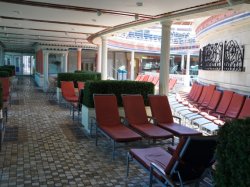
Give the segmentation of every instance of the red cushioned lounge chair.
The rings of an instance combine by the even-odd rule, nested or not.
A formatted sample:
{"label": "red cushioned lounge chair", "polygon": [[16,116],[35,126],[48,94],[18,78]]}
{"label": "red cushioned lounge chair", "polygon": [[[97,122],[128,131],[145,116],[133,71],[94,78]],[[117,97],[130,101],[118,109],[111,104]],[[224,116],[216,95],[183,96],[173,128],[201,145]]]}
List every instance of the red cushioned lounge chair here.
{"label": "red cushioned lounge chair", "polygon": [[218,119],[212,121],[216,124],[220,126],[224,125],[226,119],[227,120],[231,120],[237,118],[240,112],[245,100],[245,96],[235,93],[234,94],[227,110],[225,114],[226,115],[217,116]]}
{"label": "red cushioned lounge chair", "polygon": [[173,90],[173,89],[177,82],[177,79],[173,78],[171,80],[170,78],[169,85],[169,89],[170,91]]}
{"label": "red cushioned lounge chair", "polygon": [[140,74],[136,77],[135,81],[139,81],[141,79],[142,75]]}
{"label": "red cushioned lounge chair", "polygon": [[74,82],[72,81],[61,81],[61,88],[62,96],[64,99],[66,101],[71,105],[73,113],[72,117],[74,121],[74,112],[76,111],[76,107],[78,104],[79,97],[76,95],[74,87]]}
{"label": "red cushioned lounge chair", "polygon": [[226,90],[223,93],[222,97],[217,108],[216,107],[216,111],[209,111],[209,113],[205,113],[203,112],[199,114],[203,115],[203,118],[197,119],[193,121],[193,124],[197,124],[199,126],[209,123],[214,120],[216,120],[219,115],[225,115],[226,112],[229,106],[233,96],[234,92]]}
{"label": "red cushioned lounge chair", "polygon": [[166,139],[172,138],[174,141],[173,134],[153,124],[148,121],[148,117],[146,113],[143,97],[140,95],[122,95],[123,104],[124,108],[125,114],[126,119],[130,127],[136,131],[140,134],[145,138],[149,140]]}
{"label": "red cushioned lounge chair", "polygon": [[77,84],[78,88],[78,92],[79,94],[81,90],[84,89],[85,83],[86,82],[82,82],[78,81]]}
{"label": "red cushioned lounge chair", "polygon": [[192,136],[181,140],[173,154],[169,153],[162,148],[158,147],[139,149],[131,149],[128,154],[127,163],[127,177],[129,173],[129,163],[131,160],[135,160],[145,168],[150,171],[150,179],[149,186],[151,187],[153,183],[153,178],[154,178],[165,186],[179,186],[183,187],[185,184],[196,183],[196,186],[199,186],[199,183],[205,172],[211,167],[215,160],[214,155],[217,143],[217,138],[213,136]]}
{"label": "red cushioned lounge chair", "polygon": [[247,117],[250,117],[250,98],[246,98],[246,99],[240,113],[238,117],[239,119],[243,119]]}
{"label": "red cushioned lounge chair", "polygon": [[115,149],[116,143],[126,142],[137,141],[142,139],[142,137],[138,134],[122,124],[119,114],[118,109],[116,96],[114,95],[101,95],[97,94],[99,95],[94,95],[94,100],[96,116],[96,123],[97,121],[96,130],[96,144],[97,146],[98,136],[98,131],[102,132],[105,135],[109,138],[110,138],[113,144],[113,151],[112,155],[114,159]]}
{"label": "red cushioned lounge chair", "polygon": [[[184,136],[198,135],[202,135],[203,134],[199,132],[190,128],[183,126],[174,122],[173,117],[169,103],[167,96],[155,95],[149,95],[148,98],[149,98],[149,102],[152,114],[152,116],[155,120],[157,125],[160,127],[165,129],[174,134],[174,135],[179,137]],[[181,119],[179,118],[178,118],[179,120]]]}
{"label": "red cushioned lounge chair", "polygon": [[[215,90],[213,93],[213,95],[207,107],[206,108],[204,107],[200,107],[198,112],[193,113],[189,114],[188,114],[184,116],[186,119],[191,121],[198,118],[203,118],[203,116],[204,115],[208,113],[210,111],[214,111],[219,103],[222,93],[222,92]],[[202,115],[200,114],[204,114]]]}
{"label": "red cushioned lounge chair", "polygon": [[3,113],[6,119],[6,123],[8,119],[8,109],[10,102],[10,82],[9,77],[2,77],[1,76],[0,81],[2,85],[3,93]]}
{"label": "red cushioned lounge chair", "polygon": [[212,97],[213,93],[215,89],[215,85],[211,85],[207,86],[204,86],[202,93],[197,103],[194,103],[190,104],[188,109],[183,111],[180,111],[179,115],[184,116],[188,114],[201,112],[200,111],[201,109],[208,106],[209,103]]}

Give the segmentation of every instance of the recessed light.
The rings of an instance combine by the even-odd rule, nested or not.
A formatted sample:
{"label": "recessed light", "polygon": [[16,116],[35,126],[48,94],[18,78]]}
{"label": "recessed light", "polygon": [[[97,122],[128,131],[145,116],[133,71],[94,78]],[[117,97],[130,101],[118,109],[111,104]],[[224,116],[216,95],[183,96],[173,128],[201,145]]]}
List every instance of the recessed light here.
{"label": "recessed light", "polygon": [[143,6],[143,2],[136,2],[136,4],[138,7]]}
{"label": "recessed light", "polygon": [[100,16],[102,15],[102,12],[99,10],[97,10],[97,15]]}

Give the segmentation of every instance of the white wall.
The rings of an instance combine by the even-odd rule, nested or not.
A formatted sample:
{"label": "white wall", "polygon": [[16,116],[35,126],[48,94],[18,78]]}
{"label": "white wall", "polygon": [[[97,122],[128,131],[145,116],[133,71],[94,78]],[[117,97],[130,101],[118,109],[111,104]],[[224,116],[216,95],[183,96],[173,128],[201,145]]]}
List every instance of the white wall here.
{"label": "white wall", "polygon": [[249,38],[250,30],[250,18],[244,20],[225,25],[212,29],[204,33],[198,37],[199,42],[201,47],[202,47],[208,44],[213,44],[219,42],[223,42],[232,40],[236,40],[239,45],[244,45],[245,47],[244,64],[245,70],[244,72],[226,71],[211,71],[199,70],[199,75],[198,77],[199,81],[206,83],[211,83],[215,84],[223,89],[229,89],[241,93],[250,95],[250,36]]}

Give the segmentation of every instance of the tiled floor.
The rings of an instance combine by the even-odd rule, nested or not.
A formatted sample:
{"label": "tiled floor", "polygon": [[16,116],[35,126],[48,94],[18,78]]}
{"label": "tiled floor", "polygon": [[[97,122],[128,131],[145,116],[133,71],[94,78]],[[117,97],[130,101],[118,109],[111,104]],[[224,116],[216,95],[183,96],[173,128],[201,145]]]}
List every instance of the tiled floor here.
{"label": "tiled floor", "polygon": [[117,156],[113,162],[111,158],[111,147],[108,141],[100,141],[99,147],[96,147],[94,139],[85,134],[81,127],[77,122],[73,123],[68,109],[48,101],[48,97],[34,85],[33,79],[27,77],[19,78],[18,91],[18,97],[13,97],[13,101],[9,111],[9,119],[6,125],[6,133],[2,151],[0,153],[0,187],[11,186],[92,186],[147,186],[148,182],[148,174],[140,167],[136,163],[131,163],[130,176],[127,180],[125,176],[126,170],[126,150],[122,150],[122,154]]}

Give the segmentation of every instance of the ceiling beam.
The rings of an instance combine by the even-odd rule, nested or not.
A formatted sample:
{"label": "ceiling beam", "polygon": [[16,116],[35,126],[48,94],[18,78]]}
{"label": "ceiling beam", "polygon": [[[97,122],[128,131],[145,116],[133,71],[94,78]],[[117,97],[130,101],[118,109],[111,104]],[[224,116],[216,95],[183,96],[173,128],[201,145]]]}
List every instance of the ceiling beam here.
{"label": "ceiling beam", "polygon": [[78,23],[66,22],[58,21],[48,20],[34,19],[24,18],[16,17],[0,16],[0,18],[10,20],[26,21],[36,22],[45,23],[61,24],[66,25],[82,26],[91,27],[103,28],[106,29],[111,28],[113,27],[101,25],[86,24]]}
{"label": "ceiling beam", "polygon": [[41,29],[30,28],[18,27],[2,26],[3,31],[4,30],[11,29],[17,29],[26,30],[35,31],[50,32],[62,33],[75,34],[84,34],[89,35],[93,33],[76,32],[70,31],[55,30]]}
{"label": "ceiling beam", "polygon": [[122,16],[126,16],[133,17],[136,15],[137,15],[141,18],[147,19],[152,17],[151,15],[141,14],[139,14],[131,12],[119,11],[104,9],[93,8],[76,6],[59,4],[49,3],[32,1],[24,0],[0,0],[0,2],[10,3],[15,4],[33,6],[38,7],[51,8],[58,9],[75,11],[86,12],[96,12],[94,13],[100,12],[106,14],[110,14]]}
{"label": "ceiling beam", "polygon": [[85,40],[88,38],[84,38],[70,37],[65,37],[57,36],[41,35],[27,34],[12,33],[10,32],[0,32],[0,34],[2,34],[6,35],[6,34],[10,36],[10,35],[25,36],[31,36],[38,37],[39,40],[39,37],[43,37],[54,38],[71,39],[76,39]]}

